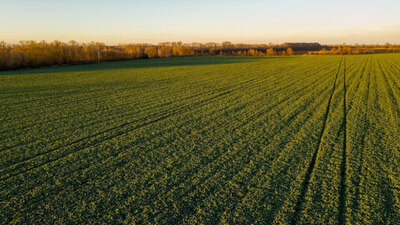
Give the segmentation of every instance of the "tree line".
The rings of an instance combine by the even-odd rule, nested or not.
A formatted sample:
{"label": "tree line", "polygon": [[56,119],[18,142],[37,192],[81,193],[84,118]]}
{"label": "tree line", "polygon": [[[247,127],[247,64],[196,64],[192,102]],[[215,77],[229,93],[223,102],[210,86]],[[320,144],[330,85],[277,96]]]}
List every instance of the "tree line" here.
{"label": "tree line", "polygon": [[351,55],[364,54],[385,53],[399,53],[400,51],[400,45],[396,45],[386,44],[384,45],[334,45],[326,46],[322,47],[322,49],[315,51],[308,51],[307,55]]}
{"label": "tree line", "polygon": [[20,41],[19,43],[13,44],[0,42],[0,70],[7,70],[25,68],[32,68],[55,65],[81,64],[132,59],[158,58],[191,56],[280,56],[303,55],[326,55],[349,54],[361,54],[385,52],[400,52],[400,45],[392,45],[388,44],[382,45],[321,45],[318,43],[294,43],[272,44],[244,44],[240,43],[236,44],[227,41],[222,43],[195,43],[185,44],[181,42],[163,42],[156,45],[150,44],[127,44],[110,46],[100,42],[80,43],[74,41],[64,42],[56,41],[50,42]]}

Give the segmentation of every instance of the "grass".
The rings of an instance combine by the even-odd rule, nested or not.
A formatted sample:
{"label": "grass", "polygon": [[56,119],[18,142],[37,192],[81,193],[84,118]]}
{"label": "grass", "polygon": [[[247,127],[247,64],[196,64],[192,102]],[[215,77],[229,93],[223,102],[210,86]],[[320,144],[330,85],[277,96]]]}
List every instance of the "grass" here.
{"label": "grass", "polygon": [[400,79],[400,54],[380,54],[378,55],[291,57],[198,57],[141,60],[4,72],[0,73],[0,220],[1,224],[106,223],[155,223],[214,224],[218,223],[345,224],[392,224],[400,221]]}

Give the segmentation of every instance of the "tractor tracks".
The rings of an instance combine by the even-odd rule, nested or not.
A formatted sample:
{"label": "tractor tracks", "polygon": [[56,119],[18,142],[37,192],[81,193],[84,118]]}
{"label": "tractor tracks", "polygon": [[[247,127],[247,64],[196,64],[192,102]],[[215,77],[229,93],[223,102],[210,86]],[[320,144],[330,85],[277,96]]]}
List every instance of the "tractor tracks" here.
{"label": "tractor tracks", "polygon": [[342,57],[339,64],[338,68],[333,85],[332,90],[323,119],[323,124],[321,132],[318,139],[317,147],[314,151],[313,155],[306,172],[305,177],[301,186],[300,193],[299,197],[298,198],[294,209],[295,209],[293,216],[290,222],[290,224],[295,224],[299,221],[302,209],[305,202],[305,196],[309,188],[310,180],[314,170],[318,154],[321,147],[323,135],[324,135],[326,128],[327,121],[329,114],[334,93],[335,92],[338,78],[344,57]]}
{"label": "tractor tracks", "polygon": [[346,60],[344,60],[344,78],[343,86],[344,90],[343,105],[343,126],[342,124],[344,134],[343,141],[342,162],[341,161],[340,174],[341,178],[339,196],[339,207],[338,224],[345,224],[346,198],[346,182],[347,174],[346,176],[347,160],[347,106],[346,108],[347,103],[346,94],[347,96],[346,83]]}

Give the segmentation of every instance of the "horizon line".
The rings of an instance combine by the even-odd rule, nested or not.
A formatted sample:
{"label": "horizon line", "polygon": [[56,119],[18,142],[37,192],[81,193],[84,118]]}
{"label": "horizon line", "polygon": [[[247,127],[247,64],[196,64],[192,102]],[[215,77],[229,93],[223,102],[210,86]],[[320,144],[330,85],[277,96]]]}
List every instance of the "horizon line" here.
{"label": "horizon line", "polygon": [[177,43],[181,42],[183,45],[198,44],[203,44],[212,43],[221,44],[225,42],[229,42],[233,44],[261,45],[279,45],[287,43],[317,43],[323,46],[350,45],[387,45],[385,44],[394,45],[400,45],[400,43],[386,42],[370,43],[357,42],[345,43],[347,42],[339,43],[324,43],[317,41],[293,41],[271,42],[236,42],[227,40],[223,41],[203,41],[205,42],[197,41],[185,42],[180,40],[174,41],[169,41],[149,42],[123,42],[113,43],[95,40],[89,41],[81,41],[72,39],[70,40],[62,40],[56,39],[52,40],[40,39],[42,40],[34,39],[22,39],[10,42],[6,41],[0,40],[0,42],[3,42],[7,44],[18,44],[21,42],[27,42],[31,41],[36,42],[40,42],[45,41],[46,43],[50,43],[58,41],[60,42],[67,43],[73,41],[82,44],[97,43],[101,43],[108,46],[127,45],[131,44],[135,45],[158,45],[162,43]]}

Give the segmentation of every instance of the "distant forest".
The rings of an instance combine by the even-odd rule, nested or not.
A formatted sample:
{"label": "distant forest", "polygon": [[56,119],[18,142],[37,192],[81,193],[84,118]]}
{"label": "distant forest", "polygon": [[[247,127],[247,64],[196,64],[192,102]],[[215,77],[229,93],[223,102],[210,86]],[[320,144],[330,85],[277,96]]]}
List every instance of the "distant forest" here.
{"label": "distant forest", "polygon": [[55,65],[82,64],[106,61],[113,61],[133,59],[158,58],[192,56],[281,56],[304,55],[333,55],[356,54],[387,53],[400,52],[400,45],[393,45],[388,43],[383,45],[366,45],[362,44],[348,45],[344,44],[340,45],[322,45],[318,43],[294,43],[272,44],[235,44],[230,42],[216,43],[195,43],[185,44],[181,42],[164,42],[156,45],[150,44],[127,44],[110,46],[102,43],[80,43],[73,41],[66,43],[58,41],[50,42],[21,41],[17,44],[11,44],[0,41],[0,70],[8,70],[24,68],[34,68]]}

